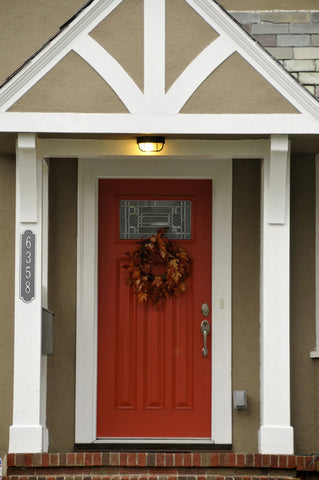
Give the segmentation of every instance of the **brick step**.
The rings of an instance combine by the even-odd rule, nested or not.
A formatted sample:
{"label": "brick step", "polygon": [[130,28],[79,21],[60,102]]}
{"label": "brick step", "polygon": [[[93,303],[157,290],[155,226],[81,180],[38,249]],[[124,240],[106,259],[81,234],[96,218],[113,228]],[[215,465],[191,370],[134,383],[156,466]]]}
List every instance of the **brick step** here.
{"label": "brick step", "polygon": [[170,452],[91,452],[32,454],[8,454],[3,460],[3,476],[8,480],[233,480],[290,480],[298,478],[304,480],[308,475],[308,480],[315,478],[311,474],[318,477],[319,465],[318,456],[272,455],[223,453],[197,452],[174,453]]}
{"label": "brick step", "polygon": [[246,454],[223,452],[191,452],[184,453],[160,452],[106,452],[49,453],[35,454],[9,454],[3,459],[8,469],[24,468],[33,469],[64,467],[158,467],[205,467],[238,468],[294,470],[299,471],[319,471],[319,456],[252,454]]}
{"label": "brick step", "polygon": [[89,475],[85,474],[81,475],[61,475],[41,475],[37,476],[19,475],[11,475],[5,478],[12,480],[297,480],[296,477],[284,476],[253,475],[194,475],[190,474],[186,475],[168,475],[164,474],[152,475],[136,475],[132,474],[122,475]]}

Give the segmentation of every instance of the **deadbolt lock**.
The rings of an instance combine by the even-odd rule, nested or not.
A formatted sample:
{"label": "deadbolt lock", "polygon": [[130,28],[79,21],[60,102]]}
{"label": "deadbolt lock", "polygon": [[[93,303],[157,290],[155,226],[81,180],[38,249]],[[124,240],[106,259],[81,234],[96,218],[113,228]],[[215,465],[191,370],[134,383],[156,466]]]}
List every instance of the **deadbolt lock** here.
{"label": "deadbolt lock", "polygon": [[207,303],[203,303],[201,306],[201,312],[204,317],[210,316],[209,315],[210,311],[209,306]]}

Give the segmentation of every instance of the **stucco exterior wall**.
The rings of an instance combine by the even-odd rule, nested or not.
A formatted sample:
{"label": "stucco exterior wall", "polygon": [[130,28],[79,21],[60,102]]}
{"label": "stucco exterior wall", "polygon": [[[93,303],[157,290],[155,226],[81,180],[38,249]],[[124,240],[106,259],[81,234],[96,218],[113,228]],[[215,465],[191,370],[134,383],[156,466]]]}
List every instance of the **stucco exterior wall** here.
{"label": "stucco exterior wall", "polygon": [[258,431],[260,422],[259,401],[259,367],[260,363],[259,334],[259,289],[260,267],[259,257],[260,245],[260,160],[249,159],[251,160],[233,160],[233,219],[232,250],[232,313],[232,370],[233,378],[232,390],[247,390],[248,408],[244,410],[233,410],[233,452],[258,452]]}
{"label": "stucco exterior wall", "polygon": [[166,17],[166,77],[166,90],[168,90],[177,78],[192,60],[205,48],[219,36],[189,5],[182,0],[167,0],[165,13]]}
{"label": "stucco exterior wall", "polygon": [[48,360],[47,423],[49,430],[50,451],[57,451],[62,452],[73,451],[74,446],[75,386],[75,337],[76,315],[76,264],[77,210],[77,161],[73,159],[50,159],[50,168],[49,193],[50,197],[49,230],[49,308],[55,313],[54,326],[54,354]]}
{"label": "stucco exterior wall", "polygon": [[15,245],[15,161],[13,157],[1,157],[0,160],[0,274],[0,345],[0,457],[8,452],[9,428],[12,422],[13,382],[13,346],[14,324],[14,273],[15,261],[14,263]]}
{"label": "stucco exterior wall", "polygon": [[310,156],[301,155],[292,159],[291,172],[291,372],[292,424],[295,429],[295,451],[299,454],[309,454],[318,451],[319,417],[318,407],[319,403],[319,359],[311,359],[309,353],[315,346],[315,159]]}
{"label": "stucco exterior wall", "polygon": [[52,36],[56,33],[61,25],[62,25],[80,9],[87,2],[84,0],[55,0],[48,2],[43,2],[43,0],[2,0],[0,6],[0,84],[14,71],[18,68]]}
{"label": "stucco exterior wall", "polygon": [[90,33],[91,37],[103,46],[125,69],[143,92],[144,85],[144,66],[143,62],[144,50],[143,22],[144,20],[144,9],[143,0],[124,0],[117,8]]}
{"label": "stucco exterior wall", "polygon": [[127,110],[119,98],[110,87],[81,57],[74,52],[71,52],[66,56],[30,90],[17,101],[9,110],[14,111],[45,112],[73,112],[102,113],[106,112],[111,113],[127,113]]}
{"label": "stucco exterior wall", "polygon": [[[238,53],[234,53],[213,72],[207,77],[182,108],[181,113],[209,113],[220,114],[231,113],[235,114],[248,113],[298,113],[298,111],[243,59]],[[236,88],[234,88],[234,77],[236,77]]]}

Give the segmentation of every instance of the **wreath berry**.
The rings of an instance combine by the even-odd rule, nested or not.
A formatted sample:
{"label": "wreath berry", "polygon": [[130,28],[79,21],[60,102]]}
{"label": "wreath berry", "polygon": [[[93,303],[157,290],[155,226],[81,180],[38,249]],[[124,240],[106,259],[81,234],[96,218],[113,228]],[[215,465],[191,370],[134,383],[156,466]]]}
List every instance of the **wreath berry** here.
{"label": "wreath berry", "polygon": [[[157,235],[142,239],[137,242],[138,246],[128,253],[129,263],[123,267],[128,269],[127,284],[133,288],[137,296],[138,302],[144,302],[151,301],[155,310],[167,299],[173,296],[178,297],[186,291],[186,279],[190,277],[191,273],[191,260],[188,256],[186,251],[175,243],[169,240],[165,235],[167,228],[158,230]],[[152,270],[153,265],[159,265],[163,266],[165,270],[163,274],[155,274]]]}

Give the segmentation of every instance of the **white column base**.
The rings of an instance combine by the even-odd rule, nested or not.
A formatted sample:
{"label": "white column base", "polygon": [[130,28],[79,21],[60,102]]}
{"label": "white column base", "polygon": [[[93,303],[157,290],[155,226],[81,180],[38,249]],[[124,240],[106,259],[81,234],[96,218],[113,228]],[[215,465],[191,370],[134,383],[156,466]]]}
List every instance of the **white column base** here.
{"label": "white column base", "polygon": [[40,425],[28,426],[14,426],[16,425],[10,427],[9,453],[40,453],[48,451],[48,429]]}
{"label": "white column base", "polygon": [[42,444],[43,452],[46,453],[49,451],[49,431],[47,427],[46,426],[42,427],[42,429],[43,434],[42,437]]}
{"label": "white column base", "polygon": [[266,454],[294,454],[294,440],[293,427],[288,426],[286,427],[269,427],[261,426],[259,432],[259,453]]}

